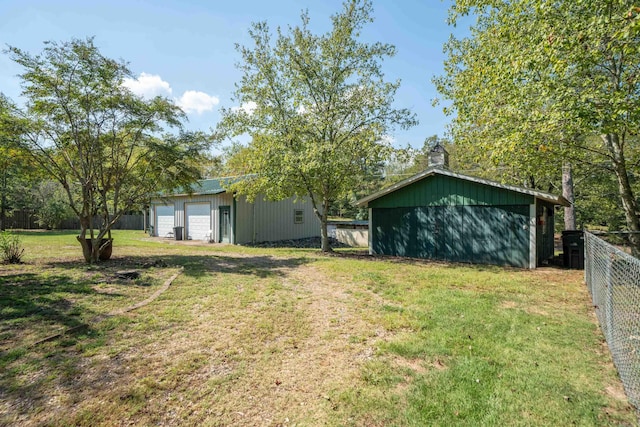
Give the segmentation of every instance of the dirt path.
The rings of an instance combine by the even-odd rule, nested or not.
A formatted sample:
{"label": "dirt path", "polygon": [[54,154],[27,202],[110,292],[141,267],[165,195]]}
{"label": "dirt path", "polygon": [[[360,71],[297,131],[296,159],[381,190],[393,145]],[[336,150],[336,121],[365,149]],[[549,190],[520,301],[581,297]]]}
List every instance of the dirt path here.
{"label": "dirt path", "polygon": [[[361,309],[355,301],[346,284],[334,281],[312,265],[303,265],[293,268],[283,268],[281,281],[291,298],[297,300],[297,308],[306,313],[306,321],[309,332],[307,337],[293,345],[284,345],[282,351],[272,356],[267,364],[257,363],[254,371],[247,373],[247,382],[241,386],[246,397],[237,403],[232,422],[239,425],[286,425],[302,421],[302,425],[328,425],[330,413],[338,407],[336,392],[349,388],[359,374],[359,370],[363,362],[370,359],[374,352],[374,342],[384,335],[384,331],[374,331],[372,325],[363,320]],[[268,262],[264,262],[263,267],[269,267]]]}
{"label": "dirt path", "polygon": [[[358,378],[361,365],[374,355],[376,341],[384,336],[384,331],[376,331],[363,314],[367,307],[351,293],[353,285],[333,280],[311,263],[289,266],[290,257],[257,257],[227,253],[213,256],[206,266],[212,284],[239,271],[256,271],[248,283],[238,283],[235,298],[240,298],[254,282],[260,284],[261,272],[276,273],[280,288],[277,299],[281,304],[291,305],[298,316],[294,318],[257,320],[252,317],[268,309],[259,301],[240,309],[214,309],[222,303],[204,301],[207,295],[200,297],[202,307],[187,307],[193,320],[158,333],[152,342],[141,343],[119,352],[115,356],[87,362],[85,384],[100,383],[103,372],[109,372],[108,381],[83,395],[90,406],[117,399],[127,402],[145,389],[144,411],[129,419],[135,425],[243,425],[252,426],[333,425],[332,412],[338,409],[340,392],[350,388]],[[256,326],[270,328],[262,322],[300,322],[298,335],[289,331],[280,336],[276,335],[266,340],[254,330]],[[166,310],[187,302],[173,301],[150,304],[146,310]],[[186,286],[179,277],[174,287]],[[172,298],[170,290],[164,298]],[[264,297],[274,297],[267,291]],[[356,289],[361,293],[367,289]]]}
{"label": "dirt path", "polygon": [[345,286],[326,277],[311,266],[304,266],[291,271],[286,279],[292,291],[302,297],[301,303],[306,309],[311,332],[308,338],[292,351],[282,354],[276,364],[280,366],[275,371],[279,378],[271,378],[272,382],[282,381],[273,397],[278,400],[289,401],[298,408],[303,418],[316,420],[319,426],[327,423],[326,417],[331,410],[336,408],[334,391],[351,383],[357,376],[362,362],[370,358],[374,350],[369,339],[363,337],[371,332],[371,325],[367,324],[359,314],[351,295],[345,291]]}

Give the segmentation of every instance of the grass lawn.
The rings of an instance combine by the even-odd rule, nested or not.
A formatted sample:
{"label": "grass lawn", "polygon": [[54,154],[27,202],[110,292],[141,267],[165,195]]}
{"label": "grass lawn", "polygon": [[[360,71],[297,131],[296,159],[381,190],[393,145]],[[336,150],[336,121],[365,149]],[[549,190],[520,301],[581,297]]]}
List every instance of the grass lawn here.
{"label": "grass lawn", "polygon": [[[566,425],[636,425],[636,413],[628,404],[599,329],[580,272],[546,268],[535,271],[373,258],[348,250],[327,257],[314,250],[249,248],[147,238],[142,232],[116,231],[112,260],[91,267],[81,262],[80,248],[72,232],[33,232],[21,234],[26,248],[23,265],[0,265],[0,425],[155,425],[254,426],[333,425],[337,426]],[[128,313],[105,316],[149,298],[182,266],[182,272],[164,293],[147,305]],[[138,270],[142,275],[136,280],[119,279],[116,270]]]}

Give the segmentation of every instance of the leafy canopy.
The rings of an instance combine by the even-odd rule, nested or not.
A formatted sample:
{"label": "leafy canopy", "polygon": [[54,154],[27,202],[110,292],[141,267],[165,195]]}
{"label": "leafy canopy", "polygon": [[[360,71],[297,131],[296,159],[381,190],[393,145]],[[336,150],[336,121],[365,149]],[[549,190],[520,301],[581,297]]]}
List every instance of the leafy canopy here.
{"label": "leafy canopy", "polygon": [[[310,196],[316,213],[323,225],[323,238],[326,233],[326,217],[331,204],[357,185],[367,168],[374,167],[386,154],[388,147],[383,138],[396,126],[407,127],[415,124],[415,118],[408,110],[393,108],[394,95],[400,83],[385,81],[380,62],[396,53],[392,45],[380,43],[365,43],[359,40],[362,28],[373,21],[371,1],[350,0],[344,3],[341,12],[332,16],[332,29],[325,34],[314,35],[309,28],[310,18],[306,12],[301,13],[301,26],[288,28],[286,34],[278,27],[274,40],[266,22],[254,23],[248,32],[254,42],[252,47],[236,46],[242,57],[239,68],[244,74],[236,87],[235,98],[241,108],[223,109],[223,119],[219,127],[220,134],[227,137],[249,134],[252,139],[247,150],[240,151],[242,169],[254,177],[233,184],[233,189],[252,198],[262,194],[271,199],[280,199],[292,196]],[[323,249],[329,249],[324,241]]]}
{"label": "leafy canopy", "polygon": [[[9,57],[24,68],[21,77],[26,108],[14,112],[22,118],[23,129],[22,147],[63,187],[70,207],[80,220],[81,228],[79,239],[87,262],[97,261],[99,253],[98,242],[107,235],[115,222],[127,211],[142,208],[151,193],[189,184],[199,178],[198,160],[209,143],[203,134],[182,132],[181,127],[186,115],[170,100],[159,96],[148,101],[133,94],[122,84],[125,78],[133,77],[126,64],[103,56],[90,38],[61,43],[47,42],[41,55],[32,55],[15,47],[8,48]],[[165,135],[165,130],[173,128],[181,132]],[[100,225],[94,228],[94,216],[100,217]],[[86,243],[85,238],[92,238],[92,245]]]}
{"label": "leafy canopy", "polygon": [[[446,46],[445,76],[435,79],[439,91],[453,103],[448,111],[455,114],[452,129],[456,143],[475,149],[479,157],[488,158],[495,164],[513,167],[531,176],[545,176],[552,168],[559,171],[562,163],[599,165],[615,177],[628,228],[638,232],[637,205],[632,187],[632,178],[638,165],[637,135],[640,128],[640,53],[640,8],[629,0],[583,0],[579,1],[519,0],[457,0],[451,10],[450,18],[454,24],[461,15],[473,14],[478,18],[468,38],[450,40]],[[598,135],[601,139],[593,141],[592,135]]]}

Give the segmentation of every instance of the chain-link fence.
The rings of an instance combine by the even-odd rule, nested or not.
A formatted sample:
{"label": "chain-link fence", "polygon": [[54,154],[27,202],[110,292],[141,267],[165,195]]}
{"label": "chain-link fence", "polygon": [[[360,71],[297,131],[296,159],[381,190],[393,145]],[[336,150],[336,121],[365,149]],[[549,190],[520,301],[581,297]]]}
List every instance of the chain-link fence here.
{"label": "chain-link fence", "polygon": [[610,243],[591,233],[585,231],[585,280],[592,297],[598,319],[612,355],[613,360],[623,384],[630,403],[634,405],[640,416],[640,260],[632,256],[620,247]]}

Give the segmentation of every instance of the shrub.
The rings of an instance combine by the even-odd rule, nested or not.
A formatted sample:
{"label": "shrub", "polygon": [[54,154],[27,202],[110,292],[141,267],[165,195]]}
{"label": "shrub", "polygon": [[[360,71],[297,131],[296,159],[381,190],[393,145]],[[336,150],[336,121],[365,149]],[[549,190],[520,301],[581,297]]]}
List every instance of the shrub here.
{"label": "shrub", "polygon": [[64,220],[70,217],[68,206],[63,201],[57,200],[48,200],[40,207],[36,214],[37,218],[37,223],[42,227],[49,229],[57,229]]}
{"label": "shrub", "polygon": [[57,229],[63,221],[74,215],[65,199],[65,195],[60,184],[53,181],[43,181],[32,191],[37,198],[36,209],[37,223],[42,227],[49,229]]}
{"label": "shrub", "polygon": [[2,231],[0,234],[0,254],[4,263],[16,264],[21,262],[21,260],[24,250],[22,247],[21,238],[16,234],[12,233],[8,231]]}

